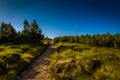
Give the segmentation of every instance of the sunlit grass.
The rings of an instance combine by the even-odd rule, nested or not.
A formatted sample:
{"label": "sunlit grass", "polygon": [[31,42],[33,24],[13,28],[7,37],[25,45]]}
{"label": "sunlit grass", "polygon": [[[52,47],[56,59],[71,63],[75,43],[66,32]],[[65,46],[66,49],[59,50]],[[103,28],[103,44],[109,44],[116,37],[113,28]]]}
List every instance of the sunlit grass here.
{"label": "sunlit grass", "polygon": [[32,58],[33,60],[33,55],[32,55],[29,53],[25,53],[21,56],[22,58],[22,59],[29,63]]}
{"label": "sunlit grass", "polygon": [[30,44],[23,44],[17,45],[9,44],[7,45],[4,44],[0,45],[0,80],[14,80],[16,76],[16,75],[22,67],[26,66],[25,65],[30,63],[32,59],[35,59],[33,58],[40,54],[40,51],[41,53],[44,49],[46,47],[42,45],[42,46]]}
{"label": "sunlit grass", "polygon": [[[70,43],[59,43],[57,44],[58,48],[58,52],[55,52],[51,57],[51,64],[50,62],[51,68],[51,76],[57,80],[65,79],[80,80],[118,80],[120,79],[119,74],[120,76],[120,50],[118,49],[111,48],[99,47],[94,47],[82,44]],[[69,59],[67,58],[72,58],[73,60],[73,62],[68,63],[58,64],[57,62],[62,59],[66,59],[64,58]],[[69,65],[69,66],[65,66],[65,65]],[[71,69],[72,71],[70,74]],[[61,75],[57,75],[60,74],[61,72]],[[59,68],[58,66],[59,64]],[[72,67],[73,66],[75,67]],[[68,68],[69,67],[69,70]],[[66,70],[67,69],[67,72]]]}

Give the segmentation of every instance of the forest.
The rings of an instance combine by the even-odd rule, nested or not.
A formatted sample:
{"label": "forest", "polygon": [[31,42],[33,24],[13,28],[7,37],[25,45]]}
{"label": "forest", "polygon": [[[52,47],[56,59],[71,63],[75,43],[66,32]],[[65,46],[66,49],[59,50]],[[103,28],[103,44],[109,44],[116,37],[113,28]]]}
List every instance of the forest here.
{"label": "forest", "polygon": [[26,67],[30,64],[32,60],[38,56],[40,56],[43,51],[44,51],[48,44],[45,41],[44,34],[43,36],[42,31],[36,21],[37,20],[33,20],[33,21],[34,22],[30,23],[26,20],[24,20],[23,25],[23,30],[19,31],[16,31],[16,30],[12,25],[11,23],[7,23],[3,22],[0,24],[0,80],[16,80],[17,75],[18,75],[23,71],[25,71],[23,70],[27,68]]}
{"label": "forest", "polygon": [[55,43],[62,42],[79,43],[82,44],[86,44],[91,46],[102,47],[106,47],[110,48],[108,47],[120,48],[120,34],[119,33],[113,34],[107,33],[105,34],[97,34],[89,35],[89,34],[77,36],[70,36],[56,37],[54,40]]}
{"label": "forest", "polygon": [[33,43],[40,42],[40,39],[41,41],[44,37],[40,28],[39,27],[39,26],[36,21],[37,20],[33,20],[33,21],[34,22],[30,23],[26,20],[24,20],[24,26],[22,31],[16,31],[15,28],[10,24],[12,23],[6,23],[2,22],[0,26],[0,44],[7,43],[13,43],[17,44],[28,43]]}

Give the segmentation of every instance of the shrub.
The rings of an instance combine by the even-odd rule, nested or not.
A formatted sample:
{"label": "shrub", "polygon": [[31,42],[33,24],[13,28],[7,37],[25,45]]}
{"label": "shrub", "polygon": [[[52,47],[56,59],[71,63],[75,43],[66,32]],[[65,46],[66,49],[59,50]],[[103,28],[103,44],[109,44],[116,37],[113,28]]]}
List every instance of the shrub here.
{"label": "shrub", "polygon": [[24,61],[28,63],[32,60],[30,59],[33,59],[33,55],[32,55],[28,53],[23,53],[25,54],[21,54],[23,55],[21,56]]}
{"label": "shrub", "polygon": [[20,54],[18,53],[12,53],[10,54],[6,54],[9,56],[3,56],[3,60],[7,63],[11,63],[10,64],[14,63],[18,63],[21,58]]}
{"label": "shrub", "polygon": [[2,44],[1,46],[0,44],[0,50],[1,48],[0,53],[0,80],[16,80],[15,77],[16,79],[16,75],[21,73],[31,61],[34,57],[39,54],[38,51],[38,49],[40,53],[41,51],[42,50],[46,47],[42,47],[38,45],[26,44],[12,45],[14,44],[5,44],[7,45]]}
{"label": "shrub", "polygon": [[0,59],[0,74],[5,74],[7,71],[6,65],[4,61]]}
{"label": "shrub", "polygon": [[[57,80],[108,80],[119,80],[120,78],[119,76],[120,72],[120,61],[119,63],[120,57],[120,50],[118,49],[111,48],[99,47],[94,47],[88,46],[90,47],[83,45],[77,45],[77,50],[75,46],[74,47],[71,45],[73,44],[64,44],[60,43],[58,47],[60,46],[59,51],[60,49],[60,53],[56,52],[51,56],[50,67],[51,65],[51,73],[52,79]],[[65,59],[70,59],[68,58],[72,58],[73,61],[71,61],[67,63],[62,63],[58,64],[60,60],[64,59],[63,60],[63,62],[67,60]],[[68,47],[71,46],[72,46],[72,47]],[[66,47],[63,47],[64,46]]]}
{"label": "shrub", "polygon": [[76,77],[76,79],[80,77],[79,76],[78,74],[82,72],[82,70],[81,65],[76,63],[72,58],[65,58],[67,59],[62,59],[58,60],[54,66],[51,66],[51,70],[52,76],[51,74],[52,78],[55,78],[57,80],[74,80]]}

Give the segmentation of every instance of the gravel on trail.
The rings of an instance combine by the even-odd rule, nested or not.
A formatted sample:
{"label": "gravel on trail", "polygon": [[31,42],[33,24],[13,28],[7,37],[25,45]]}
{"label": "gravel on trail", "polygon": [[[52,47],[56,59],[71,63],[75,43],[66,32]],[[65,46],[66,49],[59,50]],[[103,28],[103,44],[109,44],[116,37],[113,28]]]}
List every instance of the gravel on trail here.
{"label": "gravel on trail", "polygon": [[41,56],[37,57],[38,58],[34,60],[30,65],[31,66],[27,66],[29,67],[19,76],[18,75],[18,80],[50,80],[50,68],[49,70],[50,66],[50,55],[54,53],[56,49],[57,49],[55,45],[50,45]]}

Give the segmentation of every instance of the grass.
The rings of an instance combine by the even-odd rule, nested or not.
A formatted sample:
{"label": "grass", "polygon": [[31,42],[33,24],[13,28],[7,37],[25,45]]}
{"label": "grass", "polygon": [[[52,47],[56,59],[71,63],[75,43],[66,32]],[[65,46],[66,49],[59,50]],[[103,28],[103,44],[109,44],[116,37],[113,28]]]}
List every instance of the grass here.
{"label": "grass", "polygon": [[21,69],[25,66],[25,65],[30,63],[32,59],[37,56],[41,54],[40,53],[44,50],[45,46],[41,45],[43,46],[38,45],[26,44],[15,45],[11,44],[4,45],[6,44],[2,44],[1,46],[0,44],[0,80],[13,80],[17,77],[16,76],[20,70]]}
{"label": "grass", "polygon": [[[120,60],[120,50],[118,49],[111,48],[99,47],[94,47],[82,44],[70,43],[59,43],[57,44],[58,48],[58,51],[54,53],[51,57],[51,63],[50,61],[51,71],[51,77],[56,80],[119,80],[120,78]],[[64,63],[59,62],[63,59],[69,59],[70,57],[72,61],[66,63],[62,62]]]}

